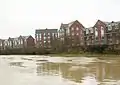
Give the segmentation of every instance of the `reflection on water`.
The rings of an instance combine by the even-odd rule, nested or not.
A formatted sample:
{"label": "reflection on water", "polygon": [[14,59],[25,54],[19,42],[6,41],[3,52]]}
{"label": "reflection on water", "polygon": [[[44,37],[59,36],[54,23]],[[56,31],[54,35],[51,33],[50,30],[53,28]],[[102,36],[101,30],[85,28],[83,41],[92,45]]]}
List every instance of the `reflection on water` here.
{"label": "reflection on water", "polygon": [[23,62],[10,62],[10,66],[18,66],[22,67]]}
{"label": "reflection on water", "polygon": [[[13,70],[11,71],[18,71],[16,72],[18,73],[13,76],[18,77],[17,75],[19,72],[19,75],[23,75],[24,76],[19,76],[18,80],[22,80],[22,84],[18,82],[15,84],[20,85],[26,84],[33,85],[39,84],[46,85],[120,85],[120,58],[89,58],[85,57],[77,58],[71,58],[61,57],[63,58],[55,57],[43,57],[25,56],[20,56],[19,58],[13,57],[12,57],[4,56],[3,60],[6,60],[6,64],[7,62],[9,66],[10,64],[10,68],[12,68],[12,66],[15,66]],[[27,68],[20,68],[24,66]],[[27,77],[27,80],[24,79]],[[13,80],[16,81],[17,81],[17,79]],[[20,67],[19,69],[16,67]],[[14,85],[13,83],[12,85]],[[10,61],[7,61],[8,60]],[[18,70],[15,70],[16,69]],[[18,83],[20,84],[17,84]]]}

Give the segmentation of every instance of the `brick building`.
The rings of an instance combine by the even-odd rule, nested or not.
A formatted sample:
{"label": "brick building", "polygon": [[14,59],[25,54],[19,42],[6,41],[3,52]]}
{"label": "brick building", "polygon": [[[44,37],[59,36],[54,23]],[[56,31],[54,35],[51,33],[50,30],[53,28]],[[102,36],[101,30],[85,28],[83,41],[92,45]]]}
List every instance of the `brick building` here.
{"label": "brick building", "polygon": [[20,37],[23,38],[20,40],[23,40],[23,46],[24,48],[28,48],[35,47],[35,39],[30,35],[28,36],[24,36]]}
{"label": "brick building", "polygon": [[77,20],[72,22],[71,22],[67,24],[64,24],[62,23],[59,30],[59,38],[62,42],[63,41],[64,44],[68,47],[74,47],[79,46],[77,47],[82,46],[84,46],[84,42],[85,44],[84,39],[84,32],[85,30],[83,25]]}
{"label": "brick building", "polygon": [[35,32],[36,46],[38,48],[51,48],[54,44],[52,43],[54,43],[57,38],[58,40],[58,30],[56,29],[37,29]]}
{"label": "brick building", "polygon": [[10,49],[18,49],[22,48],[22,49],[26,48],[33,47],[35,46],[35,42],[33,37],[31,35],[29,36],[21,36],[14,38],[10,38],[10,37],[7,39],[1,39],[0,41],[0,45],[1,49],[5,49],[3,50]]}
{"label": "brick building", "polygon": [[108,26],[107,25],[106,34],[106,39],[107,45],[108,45],[110,49],[119,49],[120,51],[120,44],[119,46],[120,42],[120,22],[112,22],[114,21],[110,22]]}
{"label": "brick building", "polygon": [[120,49],[120,22],[116,22],[112,21],[113,22],[107,22],[99,20],[98,20],[94,26],[93,27],[93,33],[90,33],[91,28],[86,28],[85,35],[86,42],[86,46],[88,46],[92,44],[92,45],[97,46],[108,46],[108,49]]}
{"label": "brick building", "polygon": [[107,44],[106,39],[107,38],[105,34],[106,33],[106,29],[109,23],[110,22],[104,22],[100,20],[98,20],[94,26],[94,28],[93,26],[94,30],[95,42],[94,41],[95,45],[106,45]]}

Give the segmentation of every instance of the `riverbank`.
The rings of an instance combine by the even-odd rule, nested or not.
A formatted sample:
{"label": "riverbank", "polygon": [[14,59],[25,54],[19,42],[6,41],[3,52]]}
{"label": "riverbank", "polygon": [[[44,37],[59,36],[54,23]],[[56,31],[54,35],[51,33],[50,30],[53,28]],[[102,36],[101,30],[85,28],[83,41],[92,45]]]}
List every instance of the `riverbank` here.
{"label": "riverbank", "polygon": [[120,57],[120,55],[116,54],[105,54],[91,53],[82,53],[84,54],[76,53],[77,54],[71,53],[60,53],[56,54],[45,54],[52,57],[60,56],[58,57]]}

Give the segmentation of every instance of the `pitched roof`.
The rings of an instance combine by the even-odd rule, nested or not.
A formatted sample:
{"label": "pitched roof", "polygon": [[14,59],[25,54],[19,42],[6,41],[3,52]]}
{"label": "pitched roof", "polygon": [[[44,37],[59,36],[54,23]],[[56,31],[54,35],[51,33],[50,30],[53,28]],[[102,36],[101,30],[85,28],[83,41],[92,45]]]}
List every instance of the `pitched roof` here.
{"label": "pitched roof", "polygon": [[27,39],[30,35],[28,36],[22,36],[23,39]]}
{"label": "pitched roof", "polygon": [[100,20],[97,21],[100,21],[107,25],[111,24],[112,22],[116,24],[119,24],[120,22],[120,21],[115,22],[113,21],[109,22]]}
{"label": "pitched roof", "polygon": [[111,22],[102,22],[105,23],[107,25],[111,25],[113,23],[117,25],[120,23],[120,21],[115,22],[113,21]]}
{"label": "pitched roof", "polygon": [[39,29],[35,30],[36,35],[38,33],[57,33],[58,30],[56,29]]}
{"label": "pitched roof", "polygon": [[[64,23],[61,24],[60,29],[63,28],[61,29],[66,29],[70,27],[75,23],[73,22],[77,22],[75,21],[79,22],[80,21],[76,20],[74,21],[73,21],[67,24],[62,24]],[[81,23],[80,24],[84,27]]]}
{"label": "pitched roof", "polygon": [[68,24],[65,24],[61,23],[60,29],[63,28],[64,29],[68,27]]}

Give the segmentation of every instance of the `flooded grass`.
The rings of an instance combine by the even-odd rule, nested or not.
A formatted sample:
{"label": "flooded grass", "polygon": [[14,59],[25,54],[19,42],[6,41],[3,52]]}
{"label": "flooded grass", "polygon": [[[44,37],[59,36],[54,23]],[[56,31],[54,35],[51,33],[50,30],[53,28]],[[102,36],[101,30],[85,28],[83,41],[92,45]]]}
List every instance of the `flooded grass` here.
{"label": "flooded grass", "polygon": [[61,54],[49,54],[49,56],[54,57],[58,56],[61,57],[101,57],[99,58],[104,57],[120,57],[120,55],[114,54],[98,54],[92,53],[94,54],[90,53],[78,54],[71,54],[67,53],[63,53]]}

